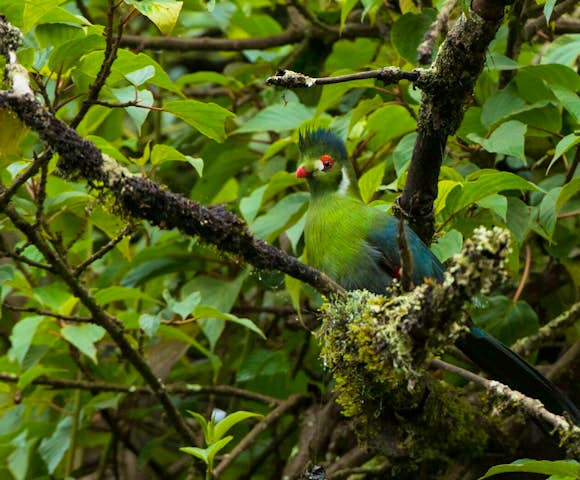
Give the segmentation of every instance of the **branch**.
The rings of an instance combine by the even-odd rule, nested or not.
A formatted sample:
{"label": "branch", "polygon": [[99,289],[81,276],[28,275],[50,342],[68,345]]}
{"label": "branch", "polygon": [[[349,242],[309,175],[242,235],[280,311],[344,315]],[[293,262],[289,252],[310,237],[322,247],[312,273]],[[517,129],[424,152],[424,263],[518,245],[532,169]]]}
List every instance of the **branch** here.
{"label": "branch", "polygon": [[[534,19],[527,22],[524,28],[524,40],[527,41],[531,40],[538,32],[546,28],[547,26],[545,15],[542,13],[541,15]],[[565,0],[554,7],[550,19],[551,23],[563,15],[573,10],[577,5],[577,0]]]}
{"label": "branch", "polygon": [[509,400],[529,414],[546,422],[554,428],[566,444],[580,444],[580,428],[569,422],[565,417],[554,414],[547,410],[540,401],[526,396],[519,392],[511,389],[507,386],[499,382],[487,379],[462,368],[434,358],[430,363],[432,367],[448,371],[480,385],[484,387],[488,392],[494,396]]}
{"label": "branch", "polygon": [[497,0],[473,0],[470,18],[461,17],[448,34],[430,70],[431,75],[420,78],[416,85],[424,91],[418,119],[417,136],[403,194],[397,199],[397,213],[407,219],[412,227],[426,243],[429,243],[434,231],[433,203],[437,196],[438,179],[447,137],[455,132],[463,119],[464,105],[473,92],[474,85],[484,66],[488,47],[501,23],[505,2]]}
{"label": "branch", "polygon": [[[322,293],[340,293],[345,291],[326,275],[306,265],[253,235],[242,220],[220,206],[205,206],[164,189],[154,182],[131,174],[109,157],[105,156],[89,141],[81,137],[72,129],[44,109],[34,96],[28,85],[26,72],[20,65],[15,64],[21,76],[9,75],[14,89],[0,92],[0,107],[10,107],[23,122],[33,130],[60,155],[59,166],[62,172],[70,176],[79,175],[113,195],[119,210],[134,217],[147,220],[152,224],[164,229],[177,228],[185,234],[198,236],[206,242],[215,245],[219,250],[231,253],[260,269],[278,270],[312,285]],[[25,84],[25,88],[15,88],[17,81]]]}
{"label": "branch", "polygon": [[574,325],[580,318],[580,302],[577,302],[568,310],[564,312],[554,319],[542,327],[534,334],[519,340],[510,348],[521,356],[528,356],[534,350],[547,340],[552,339],[559,335],[566,329]]}
{"label": "branch", "polygon": [[340,83],[364,79],[375,78],[382,81],[386,84],[394,84],[404,79],[414,82],[420,78],[422,71],[418,69],[411,72],[392,67],[387,67],[377,70],[369,71],[332,77],[322,77],[316,78],[289,70],[278,70],[274,76],[266,78],[266,84],[290,88],[297,88]]}
{"label": "branch", "polygon": [[[97,393],[102,392],[112,392],[116,393],[154,395],[155,393],[150,387],[134,385],[123,385],[119,384],[95,381],[77,380],[71,380],[41,376],[33,380],[30,384],[37,385],[42,385],[60,389],[73,389],[86,390]],[[174,385],[166,385],[166,390],[172,394],[187,395],[198,395],[207,394],[240,398],[270,405],[279,405],[284,402],[279,399],[258,393],[226,385],[219,385],[207,386],[188,384],[176,384]],[[0,381],[11,383],[19,383],[20,377],[14,374],[6,372],[0,372]]]}

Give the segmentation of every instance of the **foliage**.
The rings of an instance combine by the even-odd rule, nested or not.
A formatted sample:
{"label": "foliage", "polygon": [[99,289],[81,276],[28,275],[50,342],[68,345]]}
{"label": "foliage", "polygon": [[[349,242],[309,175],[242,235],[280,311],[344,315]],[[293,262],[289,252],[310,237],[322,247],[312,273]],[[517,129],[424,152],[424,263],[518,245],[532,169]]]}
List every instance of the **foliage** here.
{"label": "foliage", "polygon": [[[332,389],[310,330],[318,324],[311,311],[322,304],[319,293],[278,271],[258,271],[196,238],[121,216],[99,185],[65,177],[36,134],[15,120],[13,112],[0,109],[0,196],[45,155],[48,161],[10,198],[9,207],[32,226],[63,266],[58,268],[0,207],[0,477],[14,480],[94,476],[98,478],[142,478],[194,478],[203,471],[218,471],[221,478],[282,478],[297,457],[316,462],[341,458],[356,447],[347,423],[337,416],[314,421],[323,446],[308,453],[303,435],[308,402],[283,408],[293,394],[326,401]],[[29,71],[35,93],[48,109],[133,175],[143,176],[204,205],[223,205],[244,220],[255,235],[300,258],[308,193],[292,173],[296,166],[298,129],[328,125],[345,139],[366,202],[388,211],[405,184],[416,132],[420,92],[406,81],[388,87],[374,78],[292,91],[267,87],[263,81],[281,65],[317,77],[352,73],[387,66],[415,69],[417,47],[444,2],[421,8],[409,1],[280,2],[249,1],[99,0],[0,0],[0,10],[25,36],[17,59]],[[435,202],[436,232],[433,249],[441,260],[453,257],[478,226],[500,226],[510,231],[512,250],[507,266],[509,274],[501,288],[475,300],[473,319],[509,344],[532,333],[579,300],[578,221],[580,209],[580,78],[575,70],[580,32],[534,36],[509,55],[512,25],[505,20],[487,53],[487,60],[458,132],[449,139]],[[446,469],[468,468],[473,479],[489,468],[482,446],[489,435],[497,462],[532,455],[534,438],[491,423],[455,398],[438,417],[424,420],[437,430],[442,418],[459,420],[463,426],[432,469],[413,456],[413,445],[402,445],[388,465],[403,478],[445,476]],[[282,410],[232,462],[220,469],[224,447],[237,443],[250,429],[241,419],[269,413],[274,405]],[[580,335],[577,324],[561,332],[554,345],[534,353],[539,362],[553,363]],[[164,402],[163,386],[178,412],[201,412],[183,423],[205,444],[183,439]],[[414,435],[437,457],[437,441],[421,431],[408,431],[406,439]],[[473,451],[469,462],[455,451],[472,431]],[[97,324],[94,310],[114,320],[118,335]],[[216,425],[205,420],[216,407],[232,413]],[[546,457],[563,459],[564,452],[547,440]],[[547,1],[544,10],[556,23],[554,2]],[[134,360],[144,359],[152,375],[146,376]],[[570,379],[561,386],[579,398]],[[457,385],[452,396],[463,395],[458,380],[444,378]],[[121,25],[124,37],[110,54]]]}

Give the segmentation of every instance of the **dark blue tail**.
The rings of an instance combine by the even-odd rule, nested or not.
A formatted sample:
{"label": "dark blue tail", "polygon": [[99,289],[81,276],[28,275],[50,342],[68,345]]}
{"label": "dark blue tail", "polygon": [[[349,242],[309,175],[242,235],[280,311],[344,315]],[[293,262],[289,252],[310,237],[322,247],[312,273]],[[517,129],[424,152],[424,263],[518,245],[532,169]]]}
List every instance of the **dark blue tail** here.
{"label": "dark blue tail", "polygon": [[531,365],[501,342],[478,328],[472,326],[470,334],[459,339],[456,343],[460,350],[493,379],[505,384],[529,397],[540,400],[549,411],[558,414],[568,413],[571,418],[576,424],[580,426],[580,411],[570,399]]}

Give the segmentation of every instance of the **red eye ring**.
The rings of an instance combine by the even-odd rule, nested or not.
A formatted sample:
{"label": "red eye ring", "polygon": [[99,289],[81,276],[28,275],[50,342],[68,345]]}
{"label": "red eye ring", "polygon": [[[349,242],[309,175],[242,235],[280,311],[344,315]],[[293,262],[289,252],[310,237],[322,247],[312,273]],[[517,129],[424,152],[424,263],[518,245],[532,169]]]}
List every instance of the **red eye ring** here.
{"label": "red eye ring", "polygon": [[333,167],[334,163],[334,161],[331,156],[325,154],[320,157],[320,159],[323,165],[323,170],[328,170]]}

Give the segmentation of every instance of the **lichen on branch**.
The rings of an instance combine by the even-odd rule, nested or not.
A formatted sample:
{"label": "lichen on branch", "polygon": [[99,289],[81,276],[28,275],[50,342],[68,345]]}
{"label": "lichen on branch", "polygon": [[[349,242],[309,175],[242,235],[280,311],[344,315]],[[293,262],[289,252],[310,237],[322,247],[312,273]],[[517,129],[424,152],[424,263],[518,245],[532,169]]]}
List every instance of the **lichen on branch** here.
{"label": "lichen on branch", "polygon": [[[490,230],[481,227],[475,231],[474,237],[466,242],[463,250],[452,259],[442,284],[429,280],[408,292],[403,292],[399,283],[395,282],[388,287],[384,296],[362,291],[351,291],[344,297],[327,302],[321,309],[322,325],[319,335],[322,359],[336,380],[337,401],[342,406],[344,414],[355,418],[375,435],[383,429],[384,425],[393,423],[407,432],[407,412],[418,411],[411,418],[428,430],[435,425],[427,419],[433,417],[426,409],[426,400],[446,392],[450,387],[439,385],[427,372],[427,361],[442,352],[467,330],[464,320],[464,305],[474,293],[488,292],[506,279],[505,265],[510,249],[508,231],[497,228]],[[472,417],[467,405],[459,405],[456,400],[447,400],[447,407],[436,402],[431,404],[447,411],[436,416],[459,416],[446,424],[448,429],[457,429],[457,422],[463,422]],[[457,435],[456,431],[445,433],[450,438]],[[438,430],[444,427],[436,421]]]}

